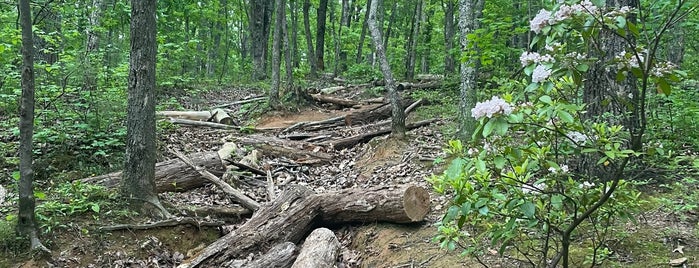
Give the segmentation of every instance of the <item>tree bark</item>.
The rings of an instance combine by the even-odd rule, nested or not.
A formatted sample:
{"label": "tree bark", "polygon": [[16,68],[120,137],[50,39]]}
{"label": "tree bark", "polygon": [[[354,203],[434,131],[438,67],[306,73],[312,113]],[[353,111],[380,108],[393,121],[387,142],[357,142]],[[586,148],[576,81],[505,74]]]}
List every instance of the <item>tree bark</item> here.
{"label": "tree bark", "polygon": [[392,111],[392,134],[401,139],[405,137],[406,128],[405,125],[405,117],[403,109],[401,106],[401,100],[396,88],[395,83],[391,69],[387,59],[383,44],[382,43],[382,37],[377,24],[376,13],[378,3],[374,1],[371,6],[368,21],[368,25],[374,45],[375,52],[380,62],[380,66],[386,83],[385,87],[388,93],[388,97],[391,103]]}
{"label": "tree bark", "polygon": [[294,268],[310,268],[333,267],[335,266],[341,245],[334,233],[330,230],[326,228],[318,228],[311,232],[305,241],[296,260],[291,267]]}
{"label": "tree bark", "polygon": [[273,109],[279,109],[280,107],[279,95],[280,87],[280,75],[282,35],[283,33],[282,26],[282,21],[283,17],[282,13],[286,12],[282,2],[282,0],[275,0],[276,2],[277,10],[275,18],[276,19],[273,38],[272,59],[272,83],[270,91],[268,98],[269,104]]}
{"label": "tree bark", "polygon": [[134,207],[142,207],[143,203],[148,203],[161,210],[163,216],[170,216],[161,206],[155,190],[155,166],[156,162],[155,125],[155,99],[156,53],[157,48],[156,37],[156,0],[131,0],[131,37],[130,62],[128,86],[127,128],[124,176],[121,188],[123,196],[130,199]]}
{"label": "tree bark", "polygon": [[[166,192],[174,192],[185,191],[199,187],[205,184],[207,180],[201,177],[201,175],[194,170],[190,169],[187,164],[178,159],[172,159],[166,161],[160,162],[155,165],[155,191],[159,193]],[[187,155],[192,160],[195,165],[205,168],[217,176],[221,176],[225,171],[226,168],[217,152],[204,152]],[[122,182],[123,173],[120,171],[98,176],[81,179],[81,182],[100,185],[110,188],[118,186]]]}
{"label": "tree bark", "polygon": [[316,59],[317,68],[321,71],[325,69],[324,58],[324,52],[326,24],[326,17],[328,2],[328,0],[320,0],[319,4],[319,8],[317,9],[316,26],[316,47],[315,51],[316,55]]}
{"label": "tree bark", "polygon": [[273,5],[273,1],[265,0],[251,0],[250,5],[249,16],[250,22],[249,21],[251,40],[250,38],[251,45],[250,46],[252,55],[253,69],[252,76],[253,80],[263,80],[267,78],[266,67],[268,40],[269,33],[271,25],[270,24]]}
{"label": "tree bark", "polygon": [[316,55],[312,40],[309,17],[309,13],[311,4],[310,5],[310,0],[305,0],[304,5],[303,3],[304,29],[308,52],[307,58],[309,62],[310,68],[310,73],[311,77],[317,77],[317,71],[318,69],[316,59]]}
{"label": "tree bark", "polygon": [[291,49],[293,65],[294,68],[298,68],[300,65],[300,60],[298,48],[298,15],[297,0],[290,0],[290,9],[291,31]]}
{"label": "tree bark", "polygon": [[367,30],[367,20],[369,16],[369,12],[371,5],[372,0],[367,0],[365,15],[362,24],[361,32],[359,41],[356,59],[356,63],[359,64],[363,61],[363,48],[365,40],[365,38]]}
{"label": "tree bark", "polygon": [[461,76],[459,110],[459,127],[457,130],[457,137],[463,141],[469,140],[473,131],[475,131],[477,121],[471,116],[471,110],[475,105],[477,101],[477,91],[476,91],[478,72],[479,59],[473,45],[468,38],[468,35],[473,34],[478,27],[478,19],[483,7],[482,1],[480,5],[477,0],[459,0],[459,17],[460,39],[461,47],[462,51],[468,51],[469,55],[466,61],[462,61],[461,66]]}
{"label": "tree bark", "polygon": [[244,224],[237,229],[214,242],[192,259],[187,260],[178,267],[182,268],[193,267],[219,267],[228,260],[240,258],[254,252],[265,251],[272,245],[284,242],[298,243],[304,235],[317,225],[333,225],[351,222],[371,222],[382,221],[398,223],[409,223],[423,221],[430,208],[429,193],[422,188],[410,185],[396,187],[384,186],[367,189],[350,189],[342,191],[323,194],[315,194],[305,186],[292,186],[286,190],[270,204],[261,208]]}
{"label": "tree bark", "polygon": [[409,81],[413,80],[415,72],[415,67],[417,46],[417,42],[419,37],[421,20],[422,16],[422,0],[418,0],[415,5],[413,20],[413,24],[411,26],[411,31],[410,35],[408,39],[408,48],[406,62],[406,66],[405,79]]}
{"label": "tree bark", "polygon": [[28,236],[30,241],[31,250],[39,250],[48,251],[43,245],[39,239],[38,230],[38,226],[35,215],[35,202],[33,188],[33,155],[34,109],[35,99],[34,62],[34,47],[30,5],[29,0],[19,0],[19,15],[22,37],[22,57],[21,80],[22,93],[20,99],[19,120],[20,140],[19,148],[20,168],[20,179],[18,185],[19,190],[17,230],[19,234]]}
{"label": "tree bark", "polygon": [[455,27],[456,23],[454,22],[455,18],[454,14],[456,5],[454,0],[445,0],[441,3],[444,9],[444,31],[445,53],[444,65],[445,67],[445,74],[450,74],[455,72],[456,61],[455,61],[453,49],[454,47]]}

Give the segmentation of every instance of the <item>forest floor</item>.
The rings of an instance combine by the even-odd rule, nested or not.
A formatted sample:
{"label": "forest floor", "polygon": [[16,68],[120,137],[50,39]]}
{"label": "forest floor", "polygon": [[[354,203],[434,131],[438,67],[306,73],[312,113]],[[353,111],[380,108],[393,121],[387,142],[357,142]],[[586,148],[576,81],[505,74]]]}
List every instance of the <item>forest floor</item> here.
{"label": "forest floor", "polygon": [[[434,123],[411,131],[405,141],[382,136],[348,149],[326,151],[334,156],[329,164],[318,166],[295,165],[283,168],[284,161],[268,156],[262,157],[259,161],[278,168],[277,177],[296,176],[291,182],[310,186],[317,192],[326,192],[348,188],[411,184],[423,187],[431,192],[431,210],[423,223],[407,225],[383,223],[352,224],[332,227],[343,246],[337,267],[483,267],[479,263],[456,252],[446,252],[431,240],[437,233],[436,226],[448,205],[448,198],[433,193],[426,178],[443,170],[445,165],[438,160],[448,158],[442,149],[448,138],[443,132],[452,127],[450,114]],[[97,216],[91,214],[59,220],[65,221],[43,237],[52,252],[50,258],[32,258],[28,254],[14,251],[11,245],[4,244],[5,251],[0,253],[0,267],[172,267],[196,253],[228,231],[244,223],[245,216],[225,228],[201,227],[184,225],[146,230],[134,230],[99,232],[96,228],[110,224],[145,221],[146,219],[121,210],[103,211]],[[688,257],[687,267],[699,267],[699,216],[696,211],[681,211],[671,207],[675,202],[664,203],[656,200],[681,199],[677,189],[665,189],[656,185],[649,186],[647,190],[653,200],[635,224],[622,224],[613,229],[619,234],[607,245],[612,254],[602,267],[667,267],[670,260],[682,257]],[[172,149],[187,153],[215,151],[224,143],[246,133],[240,131],[216,130],[206,128],[166,125],[159,134],[159,161],[176,157],[168,151]],[[318,121],[349,113],[351,108],[338,109],[329,105],[313,105],[302,108],[290,108],[282,112],[254,113],[261,103],[251,103],[236,107],[236,120],[250,127],[282,129],[304,121]],[[163,193],[160,198],[172,209],[192,205],[234,205],[218,187],[209,185],[181,193]],[[194,96],[184,94],[177,97],[182,110],[199,110],[220,104],[260,95],[260,90],[231,88],[224,90],[207,92]],[[520,267],[512,259],[489,254],[482,260],[492,267]],[[267,202],[265,188],[242,184],[245,193],[262,203]],[[332,130],[347,135],[371,131],[362,126],[343,126]],[[336,92],[339,97],[354,99],[376,97],[361,91]],[[408,122],[446,115],[429,112],[429,105],[428,112],[415,112],[408,117]],[[695,182],[687,191],[696,191],[699,184]],[[575,267],[583,266],[583,262],[574,262]],[[430,103],[436,108],[444,103]],[[10,207],[16,204],[6,203],[2,206]]]}

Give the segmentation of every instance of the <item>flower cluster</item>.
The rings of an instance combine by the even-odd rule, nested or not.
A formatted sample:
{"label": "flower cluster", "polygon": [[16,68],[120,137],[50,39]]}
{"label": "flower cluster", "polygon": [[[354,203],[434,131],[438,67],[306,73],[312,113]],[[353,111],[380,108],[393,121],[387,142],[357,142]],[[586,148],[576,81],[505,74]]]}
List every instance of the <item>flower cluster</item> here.
{"label": "flower cluster", "polygon": [[617,9],[615,9],[610,11],[605,14],[606,17],[612,17],[625,16],[632,11],[632,8],[628,6],[624,6]]}
{"label": "flower cluster", "polygon": [[563,164],[565,165],[560,165],[560,169],[558,169],[554,167],[549,167],[548,171],[554,174],[561,174],[568,173],[569,169],[568,165]]}
{"label": "flower cluster", "polygon": [[525,184],[522,185],[521,189],[524,194],[535,193],[535,194],[543,191],[546,190],[547,186],[542,182],[540,183],[534,183],[533,185]]}
{"label": "flower cluster", "polygon": [[593,183],[585,181],[586,182],[584,182],[580,184],[579,183],[579,188],[582,189],[586,189],[591,188],[595,186],[595,183]]}
{"label": "flower cluster", "polygon": [[553,57],[550,55],[546,54],[542,55],[536,52],[528,52],[524,51],[521,55],[519,59],[523,67],[530,65],[528,64],[546,62],[551,63],[555,61]]}
{"label": "flower cluster", "polygon": [[490,100],[484,102],[480,102],[476,104],[476,105],[471,111],[472,116],[476,119],[479,119],[485,116],[485,117],[492,118],[493,115],[499,113],[503,114],[508,115],[513,111],[513,107],[502,99],[494,95]]}
{"label": "flower cluster", "polygon": [[543,81],[547,79],[551,74],[552,72],[550,68],[543,65],[539,65],[533,70],[532,75],[532,82],[538,83]]}
{"label": "flower cluster", "polygon": [[677,69],[677,66],[671,62],[666,61],[664,62],[658,62],[651,71],[651,75],[658,77],[662,77],[670,74],[674,71],[673,70]]}
{"label": "flower cluster", "polygon": [[[589,0],[583,0],[578,4],[570,5],[564,4],[560,6],[558,10],[554,13],[544,9],[540,10],[534,18],[530,22],[530,29],[538,35],[546,26],[555,24],[559,22],[567,20],[577,14],[583,13],[595,14],[599,9]],[[631,10],[626,6],[626,9],[622,8],[622,10],[617,11],[617,13],[626,14]]]}
{"label": "flower cluster", "polygon": [[575,131],[574,131],[566,134],[566,137],[576,143],[583,143],[588,140],[587,136],[579,132]]}

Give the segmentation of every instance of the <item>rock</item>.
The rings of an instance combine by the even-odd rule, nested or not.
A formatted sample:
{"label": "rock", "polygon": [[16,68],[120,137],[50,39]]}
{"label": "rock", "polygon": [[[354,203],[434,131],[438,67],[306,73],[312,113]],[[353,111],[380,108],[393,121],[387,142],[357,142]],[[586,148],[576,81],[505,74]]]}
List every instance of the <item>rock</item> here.
{"label": "rock", "polygon": [[682,266],[687,262],[688,258],[684,257],[682,258],[674,259],[669,261],[670,266],[674,267],[678,267]]}

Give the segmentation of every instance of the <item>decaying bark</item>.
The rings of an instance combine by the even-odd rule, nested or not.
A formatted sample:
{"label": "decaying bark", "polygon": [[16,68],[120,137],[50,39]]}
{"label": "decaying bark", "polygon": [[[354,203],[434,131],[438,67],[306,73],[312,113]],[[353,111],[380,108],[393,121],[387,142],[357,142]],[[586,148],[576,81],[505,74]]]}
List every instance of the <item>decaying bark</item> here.
{"label": "decaying bark", "polygon": [[265,251],[272,245],[284,242],[298,243],[304,235],[317,225],[328,224],[336,225],[351,222],[371,222],[382,221],[400,223],[418,222],[422,221],[429,211],[430,201],[427,190],[412,185],[402,186],[383,186],[367,189],[349,189],[344,191],[321,194],[315,194],[305,186],[293,186],[283,191],[281,195],[270,204],[263,207],[253,215],[251,219],[237,229],[221,238],[210,245],[193,258],[187,260],[178,267],[182,268],[191,267],[220,267],[231,259],[238,259],[251,253]]}
{"label": "decaying bark", "polygon": [[233,119],[228,114],[224,109],[217,108],[211,111],[160,111],[156,113],[157,116],[161,116],[168,117],[175,119],[184,119],[198,121],[202,121],[213,122],[226,125],[237,125]]}
{"label": "decaying bark", "polygon": [[273,156],[282,156],[290,159],[300,164],[307,164],[311,165],[327,163],[333,158],[332,155],[323,152],[324,148],[308,142],[284,140],[276,138],[259,135],[251,135],[235,138],[238,142],[244,145],[250,145],[260,150],[265,154]]}
{"label": "decaying bark", "polygon": [[[207,182],[198,172],[192,169],[180,159],[171,159],[156,164],[155,170],[156,192],[184,191],[202,186]],[[220,177],[225,171],[225,165],[222,163],[221,158],[217,152],[203,152],[191,154],[188,157],[195,165],[204,167],[215,175]],[[82,179],[80,182],[101,185],[110,188],[118,187],[122,177],[122,172],[120,171],[104,175]]]}
{"label": "decaying bark", "polygon": [[[382,129],[377,131],[366,133],[360,134],[353,136],[337,140],[327,141],[320,144],[329,145],[336,150],[342,150],[340,149],[350,148],[360,143],[368,142],[370,140],[375,137],[390,134],[392,130],[388,129]],[[407,130],[411,130],[417,128],[428,125],[438,120],[439,119],[429,119],[406,125]]]}
{"label": "decaying bark", "polygon": [[318,228],[309,234],[304,243],[296,260],[291,267],[294,268],[322,267],[334,267],[340,250],[340,243],[334,233],[330,230],[326,228]]}

